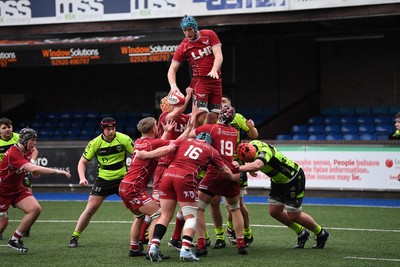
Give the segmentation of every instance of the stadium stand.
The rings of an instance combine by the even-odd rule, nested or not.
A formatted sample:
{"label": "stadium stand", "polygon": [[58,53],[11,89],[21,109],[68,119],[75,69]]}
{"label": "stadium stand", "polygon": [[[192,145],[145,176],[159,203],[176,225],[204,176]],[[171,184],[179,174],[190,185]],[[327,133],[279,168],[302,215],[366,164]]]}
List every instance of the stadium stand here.
{"label": "stadium stand", "polygon": [[395,114],[400,111],[400,106],[394,106],[389,107],[383,106],[366,107],[326,107],[321,110],[321,115],[309,117],[306,125],[293,125],[290,133],[283,133],[277,136],[277,140],[364,140],[387,140],[391,134],[395,131],[394,122],[395,124]]}

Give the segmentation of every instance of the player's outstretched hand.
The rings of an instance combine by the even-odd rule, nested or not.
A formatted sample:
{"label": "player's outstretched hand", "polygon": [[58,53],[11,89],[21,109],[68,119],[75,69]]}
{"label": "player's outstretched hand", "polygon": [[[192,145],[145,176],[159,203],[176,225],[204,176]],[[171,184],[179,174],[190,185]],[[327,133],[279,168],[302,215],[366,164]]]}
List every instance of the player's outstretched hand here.
{"label": "player's outstretched hand", "polygon": [[215,79],[219,79],[219,76],[217,71],[215,71],[211,70],[207,75],[208,76]]}

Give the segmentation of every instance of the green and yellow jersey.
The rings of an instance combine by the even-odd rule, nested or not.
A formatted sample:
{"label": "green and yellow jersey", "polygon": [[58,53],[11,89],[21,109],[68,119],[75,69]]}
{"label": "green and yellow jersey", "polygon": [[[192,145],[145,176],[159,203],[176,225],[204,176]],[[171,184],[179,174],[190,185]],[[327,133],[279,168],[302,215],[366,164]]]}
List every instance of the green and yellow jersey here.
{"label": "green and yellow jersey", "polygon": [[90,141],[86,147],[84,151],[82,156],[89,161],[94,157],[96,157],[98,164],[98,176],[105,180],[111,180],[122,179],[127,172],[126,163],[126,151],[133,155],[133,141],[129,136],[119,132],[116,132],[116,135],[112,141],[108,142],[103,139],[102,134],[95,138]]}
{"label": "green and yellow jersey", "polygon": [[255,159],[261,159],[264,163],[264,167],[259,171],[261,171],[271,178],[272,181],[279,184],[284,184],[289,182],[297,173],[300,169],[299,165],[285,156],[277,149],[271,145],[265,143],[258,140],[248,142],[257,148]]}
{"label": "green and yellow jersey", "polygon": [[4,140],[0,138],[0,162],[1,162],[3,158],[5,153],[8,149],[9,148],[15,144],[17,144],[19,139],[19,134],[13,132],[11,138],[8,140]]}
{"label": "green and yellow jersey", "polygon": [[238,132],[238,136],[237,143],[238,145],[241,141],[241,131],[243,131],[246,133],[250,130],[246,123],[246,119],[247,120],[242,114],[238,113],[236,113],[234,118],[231,124]]}

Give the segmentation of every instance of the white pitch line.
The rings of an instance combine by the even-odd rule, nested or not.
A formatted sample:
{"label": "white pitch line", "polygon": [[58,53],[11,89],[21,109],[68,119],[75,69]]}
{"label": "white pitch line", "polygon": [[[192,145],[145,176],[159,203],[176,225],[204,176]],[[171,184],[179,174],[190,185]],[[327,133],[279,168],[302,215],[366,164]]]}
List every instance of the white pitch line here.
{"label": "white pitch line", "polygon": [[[388,229],[373,229],[351,228],[346,228],[328,227],[324,227],[324,228],[332,230],[347,231],[359,231],[380,232],[385,232],[400,233],[400,230]],[[36,223],[77,223],[77,221],[75,220],[37,220]],[[134,221],[97,221],[93,220],[89,223],[108,224],[112,223],[119,224],[130,224]],[[268,225],[252,224],[252,227],[269,228],[286,228],[286,226],[282,225]],[[20,222],[20,220],[8,220],[11,222]],[[214,224],[210,223],[207,223],[208,226],[212,226]],[[173,222],[169,223],[172,224],[176,224]]]}
{"label": "white pitch line", "polygon": [[380,261],[385,261],[396,262],[400,262],[400,259],[391,259],[379,258],[375,258],[359,257],[348,256],[344,257],[344,259],[348,259],[363,260]]}
{"label": "white pitch line", "polygon": [[[361,231],[380,232],[389,232],[400,233],[400,230],[384,229],[371,229],[353,228],[346,228],[328,227],[324,227],[324,228],[333,230],[350,231]],[[274,228],[283,228],[287,226],[282,225],[262,225],[252,224],[251,226],[257,227]]]}

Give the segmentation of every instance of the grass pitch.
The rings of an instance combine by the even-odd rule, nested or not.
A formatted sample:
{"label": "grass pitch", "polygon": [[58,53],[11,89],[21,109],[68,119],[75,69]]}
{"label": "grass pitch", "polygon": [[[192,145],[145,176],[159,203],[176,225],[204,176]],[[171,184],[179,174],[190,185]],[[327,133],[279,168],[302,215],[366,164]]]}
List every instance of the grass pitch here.
{"label": "grass pitch", "polygon": [[[248,204],[255,240],[248,250],[248,255],[238,255],[235,247],[228,244],[226,248],[218,250],[209,249],[207,257],[202,257],[198,263],[190,263],[179,261],[179,251],[168,248],[166,244],[171,235],[174,224],[171,224],[160,248],[164,254],[169,254],[172,258],[159,263],[148,262],[144,257],[128,258],[129,244],[129,231],[133,217],[121,202],[105,202],[93,218],[88,227],[81,236],[78,248],[72,249],[68,248],[69,239],[78,218],[87,202],[70,202],[41,202],[43,209],[42,214],[32,228],[30,237],[22,239],[30,250],[27,254],[22,254],[6,247],[7,241],[17,226],[22,215],[21,211],[14,209],[9,210],[10,223],[0,243],[0,260],[1,266],[129,266],[143,266],[147,265],[168,266],[185,266],[190,264],[206,266],[352,266],[399,266],[400,262],[399,248],[400,244],[400,208],[329,206],[304,206],[303,210],[315,218],[331,235],[324,249],[319,250],[311,249],[315,242],[309,239],[305,249],[297,250],[292,248],[296,243],[297,237],[294,232],[280,224],[268,215],[268,206],[264,204]],[[215,243],[215,235],[210,222],[207,227],[211,238]],[[211,222],[210,217],[206,221]]]}

